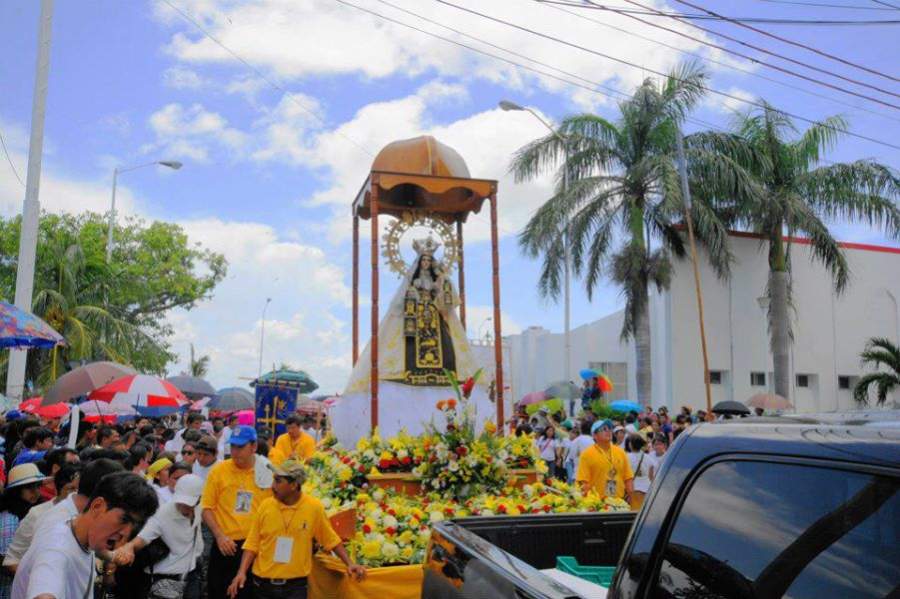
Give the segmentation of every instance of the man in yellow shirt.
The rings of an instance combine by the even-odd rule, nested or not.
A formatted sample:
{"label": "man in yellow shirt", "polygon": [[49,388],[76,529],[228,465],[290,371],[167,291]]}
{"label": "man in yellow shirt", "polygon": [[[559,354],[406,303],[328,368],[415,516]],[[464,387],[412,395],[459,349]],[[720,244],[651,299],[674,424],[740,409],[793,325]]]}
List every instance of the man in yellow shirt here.
{"label": "man in yellow shirt", "polygon": [[332,528],[321,502],[314,497],[302,493],[302,486],[306,478],[302,463],[296,460],[287,460],[279,466],[268,465],[274,474],[273,491],[275,497],[264,500],[256,513],[249,534],[244,543],[240,568],[228,589],[229,596],[235,599],[246,586],[247,574],[252,565],[252,586],[254,599],[278,599],[282,598],[303,599],[307,598],[307,578],[312,568],[313,540],[324,549],[334,552],[344,563],[350,576],[358,580],[365,576],[365,568],[351,561],[339,537]]}
{"label": "man in yellow shirt", "polygon": [[[208,571],[208,599],[226,599],[228,583],[233,579],[240,566],[241,548],[250,531],[254,516],[265,499],[272,498],[272,475],[266,467],[268,460],[257,454],[257,433],[251,426],[241,426],[230,436],[231,458],[214,465],[208,474],[201,502],[203,522],[208,526],[215,540],[210,552]],[[249,599],[251,595],[249,591],[238,595],[243,599]]]}
{"label": "man in yellow shirt", "polygon": [[291,459],[305,462],[315,453],[316,443],[312,436],[302,430],[300,417],[294,414],[287,417],[285,421],[287,432],[278,437],[274,447],[270,453],[269,458],[275,465],[279,465],[286,460]]}
{"label": "man in yellow shirt", "polygon": [[613,424],[609,419],[593,423],[591,430],[594,444],[580,453],[576,480],[581,486],[584,493],[593,491],[603,497],[612,496],[629,502],[633,491],[633,473],[625,452],[619,447],[611,443]]}

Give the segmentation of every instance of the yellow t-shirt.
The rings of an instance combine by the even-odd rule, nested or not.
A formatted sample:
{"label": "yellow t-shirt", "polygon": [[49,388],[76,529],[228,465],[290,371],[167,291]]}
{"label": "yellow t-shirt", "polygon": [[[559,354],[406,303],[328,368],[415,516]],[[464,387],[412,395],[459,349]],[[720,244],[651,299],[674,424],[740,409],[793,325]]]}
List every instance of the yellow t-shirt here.
{"label": "yellow t-shirt", "polygon": [[312,457],[315,451],[316,443],[313,437],[305,432],[301,431],[300,435],[296,441],[292,440],[288,433],[284,433],[277,438],[274,448],[270,451],[269,458],[275,465],[279,465],[286,460],[293,457],[294,459],[305,461]]}
{"label": "yellow t-shirt", "polygon": [[591,489],[602,496],[607,496],[607,485],[611,468],[615,468],[615,474],[612,478],[616,481],[616,490],[615,497],[624,498],[625,492],[625,482],[634,478],[630,463],[624,451],[614,444],[610,444],[609,452],[602,449],[595,443],[580,454],[576,480],[580,483],[585,482],[589,483]]}
{"label": "yellow t-shirt", "polygon": [[261,489],[255,485],[255,468],[239,469],[230,458],[213,466],[208,475],[201,500],[201,508],[212,510],[223,533],[232,540],[241,540],[246,538],[252,523],[253,515],[263,500],[272,497],[272,489]]}
{"label": "yellow t-shirt", "polygon": [[[242,548],[257,553],[252,569],[254,575],[264,578],[295,578],[308,576],[312,568],[313,540],[317,541],[320,546],[330,551],[340,544],[341,540],[332,527],[322,504],[317,498],[303,494],[297,503],[291,506],[283,504],[273,497],[263,501],[254,517],[250,531]],[[286,563],[275,563],[276,548],[279,536],[292,539],[290,558]]]}

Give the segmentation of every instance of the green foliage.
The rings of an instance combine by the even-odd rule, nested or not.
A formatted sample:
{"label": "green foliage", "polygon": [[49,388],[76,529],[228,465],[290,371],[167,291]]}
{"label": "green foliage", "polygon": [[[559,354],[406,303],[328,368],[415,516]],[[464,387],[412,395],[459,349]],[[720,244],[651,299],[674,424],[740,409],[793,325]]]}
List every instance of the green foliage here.
{"label": "green foliage", "polygon": [[190,344],[190,350],[189,373],[192,376],[200,378],[205,377],[208,373],[210,361],[210,356],[206,355],[203,355],[198,358],[195,358],[195,352],[193,344]]}
{"label": "green foliage", "polygon": [[[175,357],[170,351],[168,340],[174,331],[165,316],[173,308],[191,309],[202,299],[210,297],[214,288],[225,276],[227,265],[223,256],[189,243],[185,232],[176,224],[130,218],[114,229],[114,249],[111,263],[107,264],[105,257],[107,218],[94,212],[77,215],[43,214],[40,222],[32,310],[67,338],[68,346],[48,352],[29,352],[27,377],[43,387],[65,371],[64,367],[69,361],[107,359],[130,364],[140,371],[161,374]],[[0,219],[0,297],[11,299],[14,295],[20,224],[20,216],[13,219]]]}
{"label": "green foliage", "polygon": [[[896,389],[900,389],[900,347],[886,338],[873,338],[868,341],[864,350],[860,355],[862,365],[874,367],[876,371],[865,375],[859,379],[853,390],[854,398],[858,405],[863,406],[868,405],[869,392],[870,388],[874,388],[876,393],[876,401],[878,405],[884,405],[890,392]],[[886,370],[877,371],[878,367],[882,367]]]}

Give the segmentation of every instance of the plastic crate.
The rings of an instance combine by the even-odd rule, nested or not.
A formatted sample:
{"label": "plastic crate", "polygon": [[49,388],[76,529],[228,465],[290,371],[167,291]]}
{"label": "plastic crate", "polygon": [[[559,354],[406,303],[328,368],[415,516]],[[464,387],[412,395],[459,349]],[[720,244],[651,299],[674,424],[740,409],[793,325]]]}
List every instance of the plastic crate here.
{"label": "plastic crate", "polygon": [[569,556],[557,556],[556,568],[561,571],[575,576],[587,581],[607,588],[610,586],[615,570],[615,566],[583,566],[578,563],[575,557]]}

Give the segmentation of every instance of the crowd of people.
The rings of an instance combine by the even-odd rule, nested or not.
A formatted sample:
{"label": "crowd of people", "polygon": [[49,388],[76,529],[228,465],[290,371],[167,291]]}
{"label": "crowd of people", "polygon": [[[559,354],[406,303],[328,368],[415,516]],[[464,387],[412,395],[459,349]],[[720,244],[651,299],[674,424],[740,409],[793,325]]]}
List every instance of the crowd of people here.
{"label": "crowd of people", "polygon": [[696,415],[685,405],[673,420],[665,406],[655,411],[648,405],[643,412],[633,411],[621,418],[601,418],[593,412],[589,396],[577,418],[566,418],[563,412],[551,413],[543,407],[530,417],[524,407],[520,407],[518,415],[509,422],[516,435],[534,434],[534,444],[547,468],[547,476],[565,481],[571,484],[578,483],[585,492],[593,491],[602,496],[614,496],[627,501],[633,509],[639,510],[659,470],[668,447],[692,423],[709,420],[712,415],[700,410]]}
{"label": "crowd of people", "polygon": [[306,597],[307,579],[311,569],[314,544],[339,556],[354,580],[365,576],[365,569],[352,562],[318,500],[301,492],[305,477],[304,462],[314,454],[319,429],[311,419],[293,415],[286,419],[286,432],[274,439],[238,422],[237,417],[211,418],[199,413],[155,419],[138,418],[117,425],[79,421],[75,446],[69,447],[70,429],[55,419],[43,420],[13,411],[0,424],[0,483],[4,486],[0,504],[0,599],[61,599],[114,598],[197,599]]}

